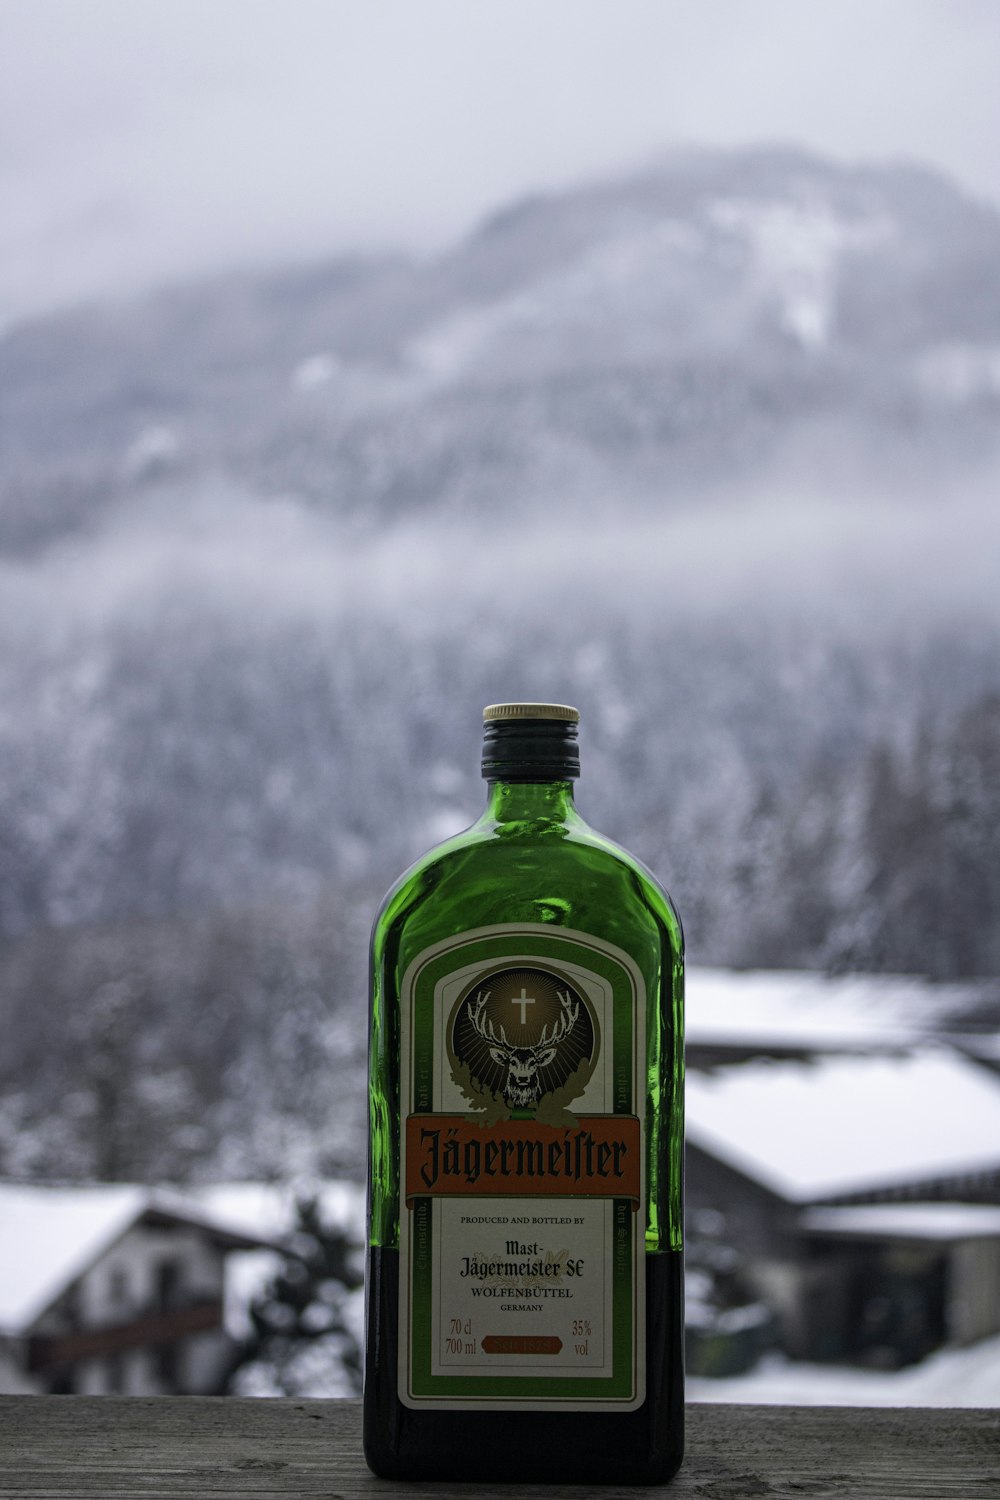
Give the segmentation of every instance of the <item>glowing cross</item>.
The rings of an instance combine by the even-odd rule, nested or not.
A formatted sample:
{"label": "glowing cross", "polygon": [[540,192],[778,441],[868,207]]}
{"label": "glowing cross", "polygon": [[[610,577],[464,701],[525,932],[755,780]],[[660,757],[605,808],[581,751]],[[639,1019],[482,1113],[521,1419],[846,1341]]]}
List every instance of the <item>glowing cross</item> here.
{"label": "glowing cross", "polygon": [[526,1006],[536,1003],[535,998],[526,996],[524,985],[522,983],[521,993],[519,997],[512,998],[511,1003],[516,1006],[520,1006],[521,1012],[520,1025],[526,1025]]}

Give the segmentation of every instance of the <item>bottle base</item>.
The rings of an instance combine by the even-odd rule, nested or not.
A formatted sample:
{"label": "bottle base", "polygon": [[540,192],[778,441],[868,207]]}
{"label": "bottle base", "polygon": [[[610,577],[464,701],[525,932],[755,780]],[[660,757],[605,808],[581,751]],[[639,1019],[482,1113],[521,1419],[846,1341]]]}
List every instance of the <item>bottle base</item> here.
{"label": "bottle base", "polygon": [[372,1248],[369,1262],[369,1324],[364,1411],[365,1457],[371,1471],[386,1479],[414,1480],[655,1485],[667,1483],[678,1470],[683,1457],[682,1256],[677,1251],[647,1256],[647,1399],[640,1408],[623,1413],[591,1412],[414,1410],[400,1403],[397,1390],[398,1252]]}

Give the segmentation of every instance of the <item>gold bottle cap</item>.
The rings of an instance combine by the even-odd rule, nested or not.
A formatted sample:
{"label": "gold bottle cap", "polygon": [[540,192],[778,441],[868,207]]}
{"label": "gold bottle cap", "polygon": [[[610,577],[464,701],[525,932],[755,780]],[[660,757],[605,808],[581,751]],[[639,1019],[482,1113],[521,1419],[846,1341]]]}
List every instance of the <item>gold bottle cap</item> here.
{"label": "gold bottle cap", "polygon": [[525,719],[541,719],[558,720],[576,723],[580,720],[579,711],[574,707],[562,704],[513,702],[488,705],[483,712],[484,722],[492,722]]}

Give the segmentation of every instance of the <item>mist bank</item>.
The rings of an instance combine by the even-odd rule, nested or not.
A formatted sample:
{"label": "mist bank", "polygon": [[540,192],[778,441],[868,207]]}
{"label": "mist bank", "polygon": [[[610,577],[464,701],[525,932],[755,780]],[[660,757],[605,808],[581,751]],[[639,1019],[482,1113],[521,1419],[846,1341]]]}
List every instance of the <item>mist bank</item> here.
{"label": "mist bank", "polygon": [[779,469],[753,482],[698,492],[658,511],[614,492],[569,504],[552,494],[528,515],[514,507],[463,517],[402,518],[373,532],[288,495],[266,499],[222,481],[183,489],[166,486],[102,514],[94,524],[33,556],[0,558],[0,633],[12,643],[18,635],[111,630],[115,620],[153,614],[233,612],[326,626],[354,618],[407,616],[414,630],[438,630],[459,606],[495,620],[577,608],[599,596],[602,614],[660,622],[753,611],[777,618],[808,614],[832,627],[854,614],[872,625],[922,628],[1000,618],[996,560],[1000,553],[1000,517],[995,504],[1000,462],[948,489],[943,483],[928,494],[866,483],[850,488],[797,478]]}
{"label": "mist bank", "polygon": [[[364,539],[298,503],[266,506],[228,489],[187,502],[165,495],[145,514],[122,515],[30,562],[6,563],[0,615],[0,743],[5,787],[0,845],[0,929],[11,937],[38,928],[312,900],[329,885],[382,887],[428,844],[469,823],[479,810],[479,709],[506,697],[577,702],[585,715],[582,805],[600,827],[634,849],[673,888],[702,961],[894,968],[949,976],[994,971],[993,923],[984,910],[973,938],[927,941],[923,909],[888,915],[912,885],[878,874],[904,857],[924,861],[921,883],[940,878],[939,842],[990,811],[962,802],[960,757],[971,753],[985,799],[996,745],[992,696],[1000,691],[1000,619],[989,591],[984,509],[951,544],[955,514],[880,511],[882,547],[862,547],[871,525],[859,508],[830,506],[819,529],[771,517],[765,537],[755,520],[769,501],[757,495],[725,525],[725,511],[592,528],[542,520],[530,533],[485,520],[476,528],[431,524]],[[871,797],[887,775],[897,789],[904,832],[872,852]],[[972,868],[939,909],[959,913],[968,880],[991,881],[982,837]]]}

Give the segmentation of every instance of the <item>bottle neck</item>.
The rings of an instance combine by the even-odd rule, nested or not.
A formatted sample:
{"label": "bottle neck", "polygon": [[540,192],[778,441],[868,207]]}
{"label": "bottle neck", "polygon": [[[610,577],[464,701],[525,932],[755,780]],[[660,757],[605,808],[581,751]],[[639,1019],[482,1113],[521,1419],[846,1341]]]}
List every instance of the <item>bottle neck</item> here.
{"label": "bottle neck", "polygon": [[[482,762],[482,772],[487,781],[524,782],[535,784],[562,783],[575,779],[579,775],[580,767],[576,718],[551,717],[551,711],[540,705],[510,705],[511,712],[516,706],[528,709],[527,713],[515,713],[509,718],[488,717],[484,719]],[[576,715],[576,710],[565,708],[559,712]]]}
{"label": "bottle neck", "polygon": [[496,828],[522,828],[526,826],[554,828],[580,822],[575,806],[573,782],[569,780],[534,782],[491,779],[488,783],[487,805],[481,821]]}

